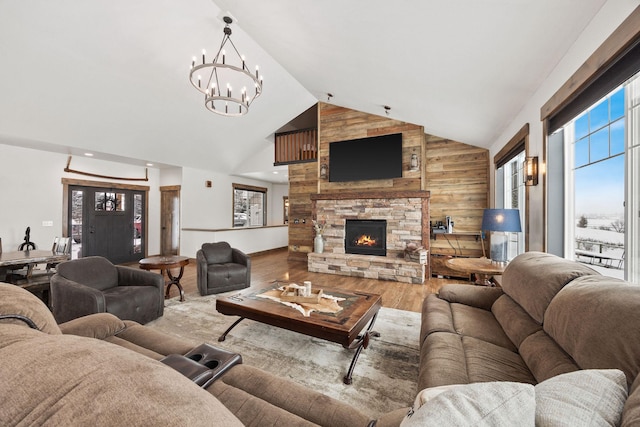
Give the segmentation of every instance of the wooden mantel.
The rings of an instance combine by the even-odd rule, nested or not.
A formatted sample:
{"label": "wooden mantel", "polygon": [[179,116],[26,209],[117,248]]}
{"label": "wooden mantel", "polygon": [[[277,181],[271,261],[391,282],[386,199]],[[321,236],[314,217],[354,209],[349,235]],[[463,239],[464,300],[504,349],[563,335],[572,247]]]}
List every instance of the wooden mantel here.
{"label": "wooden mantel", "polygon": [[419,198],[430,199],[430,191],[416,191],[408,190],[406,191],[381,191],[359,192],[330,192],[318,194],[311,194],[310,196],[311,200],[333,200],[366,199],[383,199],[406,198]]}

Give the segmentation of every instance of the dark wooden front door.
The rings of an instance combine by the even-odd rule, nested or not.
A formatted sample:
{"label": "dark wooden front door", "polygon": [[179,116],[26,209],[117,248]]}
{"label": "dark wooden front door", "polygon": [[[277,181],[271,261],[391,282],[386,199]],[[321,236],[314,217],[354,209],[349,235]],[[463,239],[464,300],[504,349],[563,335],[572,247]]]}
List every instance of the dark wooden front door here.
{"label": "dark wooden front door", "polygon": [[92,187],[74,187],[70,189],[72,194],[72,204],[71,209],[82,209],[82,221],[77,221],[78,213],[70,215],[75,223],[71,226],[76,228],[74,239],[76,243],[80,242],[81,246],[79,256],[103,256],[115,264],[138,261],[144,257],[144,240],[145,196],[144,192],[123,189],[119,188],[111,189]]}

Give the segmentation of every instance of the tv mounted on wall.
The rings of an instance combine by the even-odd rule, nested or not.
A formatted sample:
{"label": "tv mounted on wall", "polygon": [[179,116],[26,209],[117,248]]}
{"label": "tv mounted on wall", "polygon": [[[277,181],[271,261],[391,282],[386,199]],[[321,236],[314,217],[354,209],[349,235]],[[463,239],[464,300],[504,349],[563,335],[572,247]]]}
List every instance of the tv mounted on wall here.
{"label": "tv mounted on wall", "polygon": [[329,143],[329,182],[340,182],[389,179],[402,177],[402,133]]}

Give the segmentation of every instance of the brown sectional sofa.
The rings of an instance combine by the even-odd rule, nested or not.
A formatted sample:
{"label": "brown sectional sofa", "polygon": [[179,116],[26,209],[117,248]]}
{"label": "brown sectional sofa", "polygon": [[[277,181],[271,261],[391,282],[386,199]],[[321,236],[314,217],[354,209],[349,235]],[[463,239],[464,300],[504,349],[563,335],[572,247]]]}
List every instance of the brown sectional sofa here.
{"label": "brown sectional sofa", "polygon": [[[235,365],[204,390],[159,360],[170,354],[184,355],[200,344],[169,336],[131,321],[123,321],[108,313],[95,314],[57,325],[52,315],[38,299],[15,286],[0,283],[0,316],[9,315],[11,319],[0,319],[0,418],[4,424],[106,425],[331,426],[398,426],[407,414],[409,408],[399,408],[375,420],[344,403],[244,364]],[[640,425],[640,381],[638,377],[640,362],[640,287],[602,276],[582,265],[545,254],[531,252],[518,257],[506,268],[501,289],[461,285],[445,286],[439,296],[431,295],[424,300],[418,390],[454,384],[503,384],[507,381],[535,384],[567,372],[596,368],[618,368],[625,374],[630,393],[623,411],[622,425]],[[494,395],[490,388],[482,391],[484,397]]]}
{"label": "brown sectional sofa", "polygon": [[442,288],[438,296],[430,295],[423,301],[420,368],[417,389],[447,385],[495,381],[511,381],[536,384],[558,375],[583,369],[615,368],[625,372],[630,394],[622,419],[623,425],[640,424],[640,286],[602,275],[582,264],[540,252],[530,252],[517,257],[505,268],[501,288],[448,285]]}

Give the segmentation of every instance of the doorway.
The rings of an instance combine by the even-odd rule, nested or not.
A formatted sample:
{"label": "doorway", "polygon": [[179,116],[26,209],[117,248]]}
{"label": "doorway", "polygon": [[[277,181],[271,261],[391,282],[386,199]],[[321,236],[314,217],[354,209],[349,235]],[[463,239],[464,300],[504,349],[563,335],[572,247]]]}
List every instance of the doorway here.
{"label": "doorway", "polygon": [[72,239],[72,248],[71,253],[72,259],[90,256],[103,256],[115,264],[134,262],[143,258],[146,251],[146,210],[147,190],[143,188],[139,189],[125,188],[121,186],[108,187],[84,185],[69,185],[67,192],[68,205],[67,222],[67,233]]}
{"label": "doorway", "polygon": [[181,186],[166,186],[160,187],[161,195],[161,255],[179,255],[180,233],[180,192]]}

